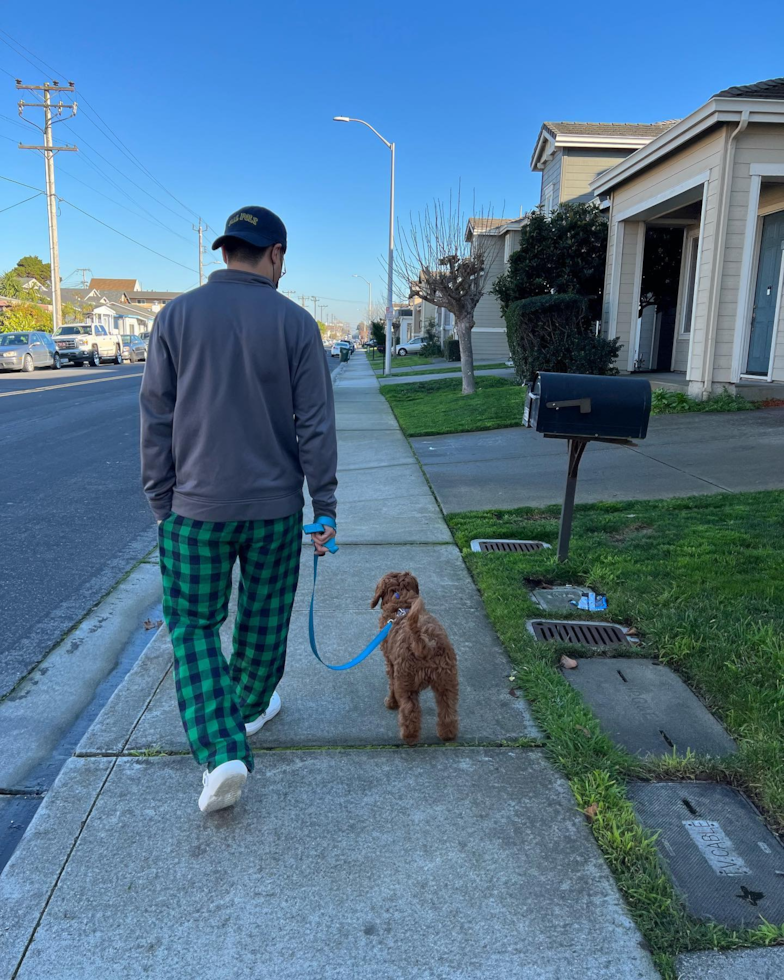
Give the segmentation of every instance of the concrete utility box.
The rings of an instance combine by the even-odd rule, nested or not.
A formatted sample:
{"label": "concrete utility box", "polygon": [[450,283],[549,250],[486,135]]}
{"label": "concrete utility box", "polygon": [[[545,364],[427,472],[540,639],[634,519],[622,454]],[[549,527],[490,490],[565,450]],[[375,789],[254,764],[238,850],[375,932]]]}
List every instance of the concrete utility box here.
{"label": "concrete utility box", "polygon": [[567,438],[604,439],[626,439],[645,438],[651,409],[651,390],[649,381],[640,378],[566,374],[540,371],[527,394],[523,424],[545,435]]}

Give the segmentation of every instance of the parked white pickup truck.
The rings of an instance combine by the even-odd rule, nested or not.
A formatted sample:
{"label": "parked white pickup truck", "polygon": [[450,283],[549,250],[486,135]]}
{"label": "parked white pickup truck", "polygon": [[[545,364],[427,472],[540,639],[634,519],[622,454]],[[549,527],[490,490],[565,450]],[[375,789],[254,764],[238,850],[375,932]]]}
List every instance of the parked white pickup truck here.
{"label": "parked white pickup truck", "polygon": [[66,324],[57,329],[54,335],[54,341],[62,361],[68,361],[79,366],[89,363],[93,366],[99,366],[101,361],[110,360],[117,364],[123,364],[123,343],[121,335],[110,331],[102,324],[80,323],[82,324]]}

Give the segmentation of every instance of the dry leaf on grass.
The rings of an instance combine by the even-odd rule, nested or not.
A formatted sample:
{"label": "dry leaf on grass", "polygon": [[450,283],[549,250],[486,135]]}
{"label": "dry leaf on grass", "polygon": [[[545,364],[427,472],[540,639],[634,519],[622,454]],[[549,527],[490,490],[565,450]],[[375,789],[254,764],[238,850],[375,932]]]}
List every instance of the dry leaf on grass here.
{"label": "dry leaf on grass", "polygon": [[576,669],[578,666],[578,660],[571,658],[564,654],[560,659],[560,666],[565,669]]}
{"label": "dry leaf on grass", "polygon": [[632,627],[630,628],[629,628],[625,631],[627,636],[639,636],[639,632],[636,628]]}
{"label": "dry leaf on grass", "polygon": [[596,803],[592,803],[583,811],[589,823],[593,823],[598,813],[598,806]]}
{"label": "dry leaf on grass", "polygon": [[576,729],[583,734],[588,738],[592,737],[590,731],[586,727],[579,725],[575,725]]}
{"label": "dry leaf on grass", "polygon": [[156,620],[146,619],[143,624],[145,630],[151,630],[160,628],[163,624],[163,620]]}

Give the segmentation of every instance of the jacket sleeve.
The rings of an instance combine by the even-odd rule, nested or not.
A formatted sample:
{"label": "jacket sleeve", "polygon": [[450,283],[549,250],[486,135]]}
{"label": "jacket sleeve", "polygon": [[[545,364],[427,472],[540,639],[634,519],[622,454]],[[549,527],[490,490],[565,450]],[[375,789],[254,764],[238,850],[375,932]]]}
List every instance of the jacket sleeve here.
{"label": "jacket sleeve", "polygon": [[165,519],[171,512],[172,493],[175,482],[175,470],[172,445],[173,420],[177,386],[176,370],[171,352],[165,340],[161,322],[163,318],[159,314],[150,339],[140,395],[141,441],[141,460],[143,488],[157,521]]}
{"label": "jacket sleeve", "polygon": [[300,462],[306,478],[314,509],[314,518],[322,516],[336,518],[337,454],[333,388],[320,334],[317,324],[310,316],[305,326],[303,344],[293,377],[293,401]]}

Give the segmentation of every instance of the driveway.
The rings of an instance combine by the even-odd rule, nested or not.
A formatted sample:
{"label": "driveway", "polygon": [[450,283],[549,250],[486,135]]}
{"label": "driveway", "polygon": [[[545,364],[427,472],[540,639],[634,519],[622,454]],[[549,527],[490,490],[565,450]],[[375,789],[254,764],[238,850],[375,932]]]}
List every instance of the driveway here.
{"label": "driveway", "polygon": [[[577,495],[578,502],[665,498],[709,493],[766,490],[784,487],[784,408],[777,408],[739,413],[709,413],[652,417],[647,438],[634,449],[598,443],[589,446],[581,464]],[[415,438],[411,441],[445,512],[548,505],[562,501],[566,474],[566,441],[546,439],[532,430],[519,427],[486,432]]]}

